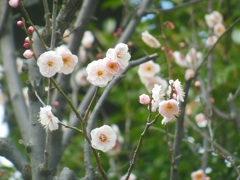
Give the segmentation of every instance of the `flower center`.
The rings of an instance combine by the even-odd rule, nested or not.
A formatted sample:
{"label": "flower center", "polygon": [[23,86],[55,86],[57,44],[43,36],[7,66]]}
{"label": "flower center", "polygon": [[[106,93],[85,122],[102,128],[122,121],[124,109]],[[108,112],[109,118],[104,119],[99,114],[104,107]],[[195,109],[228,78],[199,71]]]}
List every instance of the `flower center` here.
{"label": "flower center", "polygon": [[103,71],[99,70],[97,73],[98,77],[99,76],[103,75]]}
{"label": "flower center", "polygon": [[152,69],[153,68],[149,66],[146,68],[147,71],[151,71]]}
{"label": "flower center", "polygon": [[102,133],[99,137],[100,141],[102,142],[106,142],[107,140],[107,136],[103,134]]}
{"label": "flower center", "polygon": [[47,62],[48,66],[52,67],[54,63],[51,59],[50,61]]}
{"label": "flower center", "polygon": [[168,109],[172,109],[173,107],[171,103],[168,103],[166,107]]}

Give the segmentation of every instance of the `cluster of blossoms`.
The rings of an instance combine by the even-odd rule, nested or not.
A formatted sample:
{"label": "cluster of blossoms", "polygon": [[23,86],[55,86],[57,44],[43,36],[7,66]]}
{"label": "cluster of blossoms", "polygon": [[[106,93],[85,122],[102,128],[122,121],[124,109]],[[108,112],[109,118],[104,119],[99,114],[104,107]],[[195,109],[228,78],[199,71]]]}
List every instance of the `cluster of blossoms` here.
{"label": "cluster of blossoms", "polygon": [[48,77],[49,78],[53,76],[57,73],[60,73],[69,74],[73,72],[74,68],[78,62],[78,57],[72,54],[71,51],[65,46],[63,45],[59,47],[54,51],[49,51],[45,52],[39,56],[38,61],[37,59],[37,64],[39,67],[40,72],[44,77]]}
{"label": "cluster of blossoms", "polygon": [[153,88],[155,83],[156,84],[161,85],[164,91],[165,90],[167,89],[167,84],[166,80],[157,75],[157,73],[159,73],[161,68],[159,64],[152,62],[154,61],[149,61],[145,63],[144,63],[139,66],[138,73],[139,76],[141,81],[145,86],[150,93]]}
{"label": "cluster of blossoms", "polygon": [[202,170],[198,170],[191,173],[191,179],[194,180],[210,180],[210,177],[206,176],[205,172]]}
{"label": "cluster of blossoms", "polygon": [[209,47],[210,47],[215,44],[219,36],[220,37],[225,31],[225,27],[222,23],[223,19],[222,15],[217,11],[213,11],[212,13],[208,14],[205,15],[205,20],[209,28],[210,28],[214,31],[213,32],[208,38],[206,42],[206,46]]}
{"label": "cluster of blossoms", "polygon": [[109,48],[106,54],[106,57],[102,59],[95,60],[88,64],[86,68],[87,74],[88,74],[87,79],[90,83],[96,86],[103,87],[105,87],[112,78],[121,72],[128,66],[131,56],[129,52],[128,51],[128,47],[127,45],[123,43],[118,43],[115,48]]}
{"label": "cluster of blossoms", "polygon": [[203,60],[203,57],[201,52],[196,51],[196,49],[195,48],[191,48],[186,55],[187,56],[182,55],[179,51],[175,51],[173,52],[173,56],[175,60],[175,61],[179,66],[187,68],[186,72],[185,73],[185,79],[187,80],[193,77],[194,77],[196,69],[200,66]]}
{"label": "cluster of blossoms", "polygon": [[32,26],[28,26],[30,27],[26,28],[25,22],[21,20],[20,20],[18,21],[17,22],[17,26],[18,26],[26,30],[28,35],[28,37],[26,37],[24,42],[23,47],[26,49],[24,53],[23,52],[23,56],[27,59],[29,59],[33,57],[34,55],[34,53],[30,46],[30,44],[34,43],[33,42],[32,38],[31,38],[34,31],[34,27]]}
{"label": "cluster of blossoms", "polygon": [[181,85],[180,81],[178,79],[174,81],[172,80],[169,81],[169,85],[167,90],[164,90],[161,85],[155,84],[151,92],[152,96],[151,99],[149,95],[143,94],[139,96],[139,102],[142,104],[147,105],[152,108],[151,109],[152,112],[158,111],[163,117],[162,124],[167,124],[167,123],[175,120],[179,113],[180,112],[179,103],[184,101],[184,96],[185,94]]}

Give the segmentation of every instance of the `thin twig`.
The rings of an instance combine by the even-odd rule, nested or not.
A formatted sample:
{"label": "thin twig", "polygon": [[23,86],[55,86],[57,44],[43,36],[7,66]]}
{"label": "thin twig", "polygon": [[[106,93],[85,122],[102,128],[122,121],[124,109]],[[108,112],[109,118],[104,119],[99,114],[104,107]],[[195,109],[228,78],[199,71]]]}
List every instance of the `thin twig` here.
{"label": "thin twig", "polygon": [[47,0],[42,0],[44,9],[45,15],[44,15],[46,23],[46,31],[49,36],[50,32],[50,13]]}
{"label": "thin twig", "polygon": [[126,178],[126,180],[128,180],[133,169],[136,162],[137,156],[140,149],[142,145],[144,137],[150,126],[155,123],[160,115],[161,114],[157,114],[153,120],[151,121],[150,119],[151,115],[151,111],[148,116],[146,125],[143,131],[140,136],[138,143],[133,155],[131,160],[130,162],[130,166],[129,166]]}
{"label": "thin twig", "polygon": [[51,44],[50,48],[52,51],[55,47],[56,39],[56,24],[57,8],[58,0],[53,0],[53,6],[52,21],[52,27],[51,40]]}

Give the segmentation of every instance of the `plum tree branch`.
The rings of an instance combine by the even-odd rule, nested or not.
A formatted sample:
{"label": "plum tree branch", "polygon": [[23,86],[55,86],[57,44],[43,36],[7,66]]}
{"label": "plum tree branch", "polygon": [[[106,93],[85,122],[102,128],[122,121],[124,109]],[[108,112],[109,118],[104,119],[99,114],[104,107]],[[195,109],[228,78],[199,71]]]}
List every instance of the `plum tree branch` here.
{"label": "plum tree branch", "polygon": [[18,73],[16,63],[16,58],[14,40],[12,35],[13,33],[11,21],[12,16],[11,15],[7,18],[9,18],[8,22],[5,27],[6,28],[0,40],[1,51],[2,55],[2,59],[5,71],[7,85],[9,90],[11,100],[16,120],[20,129],[21,135],[24,141],[27,142],[29,139],[29,117],[27,108],[22,92],[22,87],[21,80]]}
{"label": "plum tree branch", "polygon": [[29,165],[29,164],[22,153],[21,153],[13,143],[6,139],[2,138],[0,138],[0,156],[2,156],[6,158],[7,159],[12,162],[16,169],[20,171],[25,179],[30,180],[31,178],[31,168]]}

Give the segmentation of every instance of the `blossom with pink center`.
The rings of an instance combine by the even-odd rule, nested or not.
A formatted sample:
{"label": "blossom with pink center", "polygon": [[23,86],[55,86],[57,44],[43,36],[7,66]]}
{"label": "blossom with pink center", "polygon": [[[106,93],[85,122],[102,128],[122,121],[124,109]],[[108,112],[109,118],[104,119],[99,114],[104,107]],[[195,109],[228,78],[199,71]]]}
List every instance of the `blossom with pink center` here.
{"label": "blossom with pink center", "polygon": [[177,101],[181,101],[184,102],[184,98],[185,94],[182,87],[181,83],[178,79],[174,81],[173,80],[169,80],[169,82],[170,86],[169,84],[170,94],[174,95],[173,96],[173,99],[174,97]]}
{"label": "blossom with pink center", "polygon": [[107,72],[106,67],[106,61],[102,60],[104,59],[101,59],[94,61],[87,65],[89,66],[86,67],[87,75],[88,73],[87,79],[90,83],[96,86],[103,87],[105,87],[107,84],[113,77],[110,73]]}
{"label": "blossom with pink center", "polygon": [[128,48],[127,44],[121,43],[120,43],[116,45],[114,49],[112,48],[108,49],[107,54],[106,52],[106,57],[113,60],[117,61],[120,65],[122,69],[126,68],[128,66],[129,62],[129,61],[131,57],[130,53],[128,52]]}
{"label": "blossom with pink center", "polygon": [[206,176],[205,172],[202,170],[198,170],[191,173],[191,180],[209,180],[210,178]]}
{"label": "blossom with pink center", "polygon": [[156,74],[160,72],[160,65],[156,63],[152,62],[154,61],[149,61],[147,62],[146,62],[140,65],[138,69],[138,72],[139,76],[149,77],[150,78],[154,76]]}
{"label": "blossom with pink center", "polygon": [[195,121],[196,121],[198,126],[201,127],[206,127],[206,126],[208,122],[206,119],[205,115],[202,113],[200,113],[195,116]]}
{"label": "blossom with pink center", "polygon": [[39,121],[45,129],[49,129],[50,131],[57,130],[58,128],[58,122],[59,122],[58,118],[53,115],[52,111],[52,107],[48,105],[44,107],[41,107],[40,110],[39,117]]}
{"label": "blossom with pink center", "polygon": [[147,31],[143,32],[142,31],[141,38],[145,44],[146,43],[149,47],[155,48],[159,48],[161,45],[158,40]]}
{"label": "blossom with pink center", "polygon": [[103,59],[106,61],[106,70],[108,73],[113,75],[114,76],[121,72],[122,69],[121,68],[118,62],[110,59],[108,58]]}
{"label": "blossom with pink center", "polygon": [[150,95],[144,94],[143,94],[139,96],[139,100],[140,104],[147,105],[149,104],[151,100],[149,96]]}
{"label": "blossom with pink center", "polygon": [[63,65],[63,61],[62,58],[57,52],[53,51],[48,51],[43,53],[38,57],[37,64],[39,67],[40,72],[44,77],[48,77],[49,78],[53,76],[58,72],[60,71]]}
{"label": "blossom with pink center", "polygon": [[159,112],[164,118],[162,122],[162,124],[165,124],[165,121],[169,122],[171,120],[175,120],[179,113],[179,102],[174,99],[169,99],[171,100],[164,100],[159,103]]}
{"label": "blossom with pink center", "polygon": [[76,72],[75,77],[75,81],[77,84],[77,85],[81,86],[85,86],[89,84],[89,80],[88,82],[87,77],[88,76],[87,72],[85,68],[81,69],[80,70]]}
{"label": "blossom with pink center", "polygon": [[56,52],[60,54],[61,58],[62,56],[63,65],[59,72],[64,74],[68,74],[72,73],[74,69],[78,62],[78,58],[77,56],[72,54],[70,50],[64,45],[61,46],[56,49]]}
{"label": "blossom with pink center", "polygon": [[20,4],[20,0],[9,0],[9,5],[14,8],[17,8]]}
{"label": "blossom with pink center", "polygon": [[151,92],[152,92],[152,96],[151,109],[152,112],[155,112],[159,106],[159,104],[162,99],[165,95],[165,94],[161,86],[157,84],[154,84],[154,87]]}
{"label": "blossom with pink center", "polygon": [[25,50],[25,53],[24,51],[23,56],[27,59],[29,59],[33,57],[34,56],[34,52],[32,50],[28,49],[29,50]]}
{"label": "blossom with pink center", "polygon": [[115,145],[117,138],[116,132],[109,126],[108,125],[104,125],[98,128],[93,129],[90,134],[91,138],[91,146],[95,149],[102,150],[100,151],[106,152],[112,149]]}
{"label": "blossom with pink center", "polygon": [[92,47],[95,37],[94,39],[94,36],[91,31],[85,31],[82,39],[82,43],[81,41],[83,47],[87,49],[93,48]]}
{"label": "blossom with pink center", "polygon": [[213,30],[214,28],[214,34],[219,37],[220,36],[224,33],[226,29],[225,30],[225,26],[221,23],[216,23],[218,24],[214,25]]}

